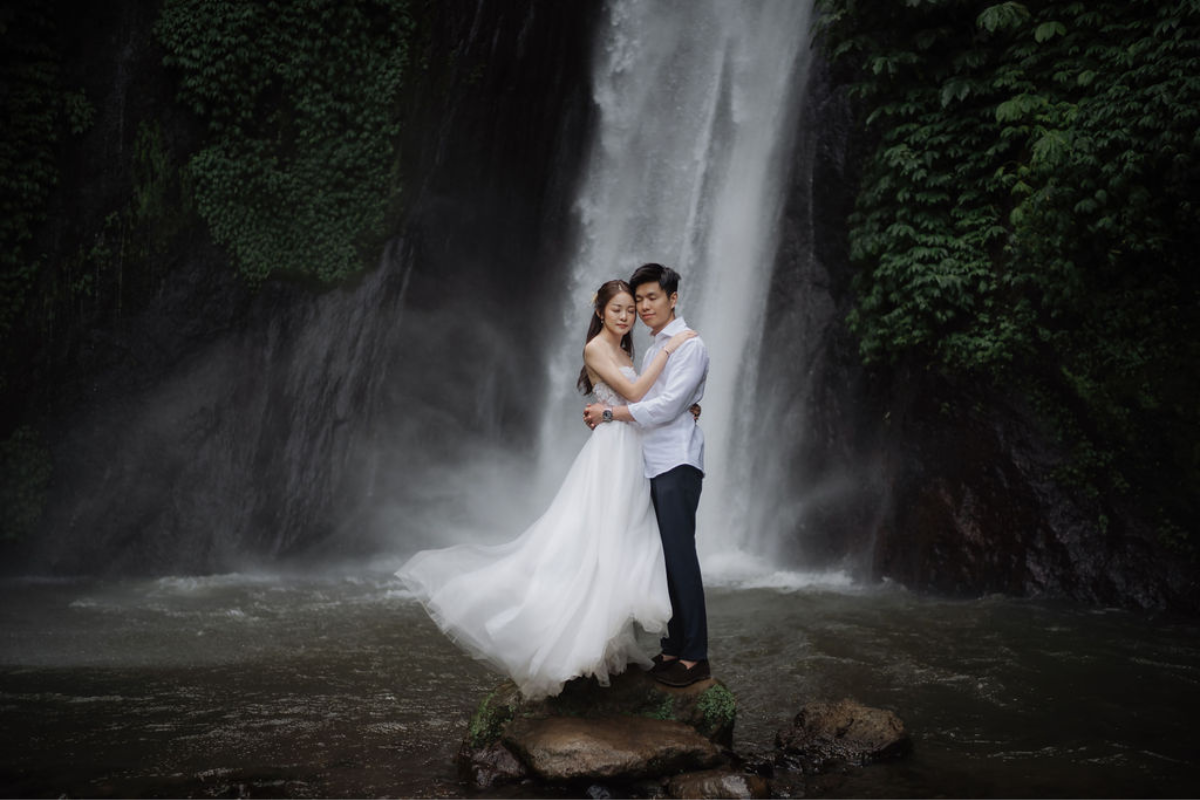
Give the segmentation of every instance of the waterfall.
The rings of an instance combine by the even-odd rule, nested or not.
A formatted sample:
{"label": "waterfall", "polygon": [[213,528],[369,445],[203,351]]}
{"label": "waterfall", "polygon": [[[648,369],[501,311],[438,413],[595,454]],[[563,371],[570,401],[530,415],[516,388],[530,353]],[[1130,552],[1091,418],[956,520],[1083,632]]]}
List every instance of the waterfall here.
{"label": "waterfall", "polygon": [[[779,486],[781,481],[751,481],[752,465],[764,461],[746,442],[753,441],[780,447],[779,437],[754,436],[768,421],[756,416],[764,398],[754,397],[768,291],[775,262],[795,129],[802,104],[810,38],[811,1],[796,0],[649,2],[645,0],[611,0],[599,30],[593,69],[594,99],[599,111],[588,168],[578,193],[579,244],[569,271],[559,343],[549,357],[550,372],[540,442],[543,492],[558,481],[585,432],[580,419],[581,399],[572,392],[595,288],[612,277],[627,278],[639,264],[655,260],[677,269],[682,277],[677,310],[702,336],[712,359],[701,421],[706,435],[706,479],[698,523],[698,544],[707,571],[739,561],[739,556],[770,558],[771,543],[784,532],[757,530],[754,511],[776,502],[756,486]],[[634,333],[638,360],[650,340],[641,324]]]}

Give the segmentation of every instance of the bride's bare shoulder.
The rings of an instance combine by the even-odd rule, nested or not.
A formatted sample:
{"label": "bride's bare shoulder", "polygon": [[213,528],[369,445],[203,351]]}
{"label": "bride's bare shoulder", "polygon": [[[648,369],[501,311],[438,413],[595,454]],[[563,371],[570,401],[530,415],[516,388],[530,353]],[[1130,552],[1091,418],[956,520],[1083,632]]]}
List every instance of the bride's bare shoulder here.
{"label": "bride's bare shoulder", "polygon": [[599,337],[595,337],[585,344],[584,350],[585,356],[590,356],[594,358],[612,358],[611,347]]}

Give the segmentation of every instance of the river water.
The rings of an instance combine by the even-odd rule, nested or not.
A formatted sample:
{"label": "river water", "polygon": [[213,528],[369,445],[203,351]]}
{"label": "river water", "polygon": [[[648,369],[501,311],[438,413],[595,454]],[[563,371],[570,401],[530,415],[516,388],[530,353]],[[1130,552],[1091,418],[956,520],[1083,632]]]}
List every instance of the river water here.
{"label": "river water", "polygon": [[[336,575],[240,575],[113,582],[24,580],[0,583],[0,752],[4,752],[0,784],[4,796],[459,796],[476,794],[456,774],[453,758],[474,703],[499,680],[444,639],[385,570]],[[895,711],[912,731],[916,748],[908,760],[859,769],[808,790],[808,796],[1191,796],[1198,784],[1194,720],[1200,705],[1200,641],[1197,623],[1110,609],[1092,609],[992,597],[968,601],[931,600],[893,587],[860,588],[840,576],[783,575],[757,588],[728,585],[709,590],[714,670],[740,699],[735,748],[744,755],[769,753],[774,735],[806,701],[847,697]]]}

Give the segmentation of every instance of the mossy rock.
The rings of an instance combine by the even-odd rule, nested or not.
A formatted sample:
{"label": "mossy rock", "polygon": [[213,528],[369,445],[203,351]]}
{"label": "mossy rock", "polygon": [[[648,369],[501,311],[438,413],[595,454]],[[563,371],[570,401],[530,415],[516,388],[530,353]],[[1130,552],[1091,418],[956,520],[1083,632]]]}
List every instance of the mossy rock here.
{"label": "mossy rock", "polygon": [[685,723],[719,746],[731,747],[737,707],[736,697],[717,679],[704,680],[687,687],[670,687],[660,684],[648,673],[634,667],[620,675],[613,677],[609,686],[602,686],[592,678],[581,678],[568,682],[558,696],[532,701],[524,700],[511,680],[502,683],[484,697],[472,716],[464,744],[471,749],[480,749],[498,742],[513,719],[544,719],[553,717],[602,718],[637,716]]}
{"label": "mossy rock", "polygon": [[510,681],[499,686],[484,697],[470,719],[464,744],[471,749],[479,750],[498,742],[506,726],[515,716],[520,699],[516,686]]}
{"label": "mossy rock", "polygon": [[736,720],[737,704],[736,697],[723,683],[714,680],[700,695],[695,704],[692,714],[699,713],[699,720],[691,723],[699,732],[712,740],[723,744],[728,747],[732,745],[733,727]]}

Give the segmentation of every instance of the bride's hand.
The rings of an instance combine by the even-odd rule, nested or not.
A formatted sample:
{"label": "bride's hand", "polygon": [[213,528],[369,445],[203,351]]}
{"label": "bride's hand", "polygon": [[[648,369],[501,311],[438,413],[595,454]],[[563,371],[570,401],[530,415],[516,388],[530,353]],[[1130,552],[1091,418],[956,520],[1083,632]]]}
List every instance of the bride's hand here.
{"label": "bride's hand", "polygon": [[589,429],[594,429],[602,420],[602,414],[606,406],[602,403],[593,403],[585,406],[583,417],[585,423]]}
{"label": "bride's hand", "polygon": [[670,354],[673,352],[686,341],[697,336],[697,332],[691,329],[687,329],[673,336],[663,348]]}

